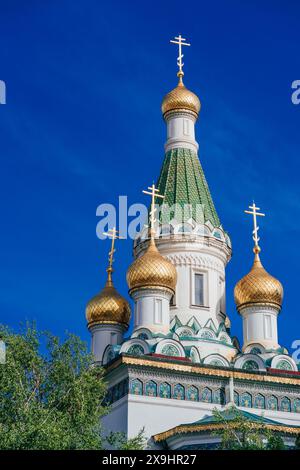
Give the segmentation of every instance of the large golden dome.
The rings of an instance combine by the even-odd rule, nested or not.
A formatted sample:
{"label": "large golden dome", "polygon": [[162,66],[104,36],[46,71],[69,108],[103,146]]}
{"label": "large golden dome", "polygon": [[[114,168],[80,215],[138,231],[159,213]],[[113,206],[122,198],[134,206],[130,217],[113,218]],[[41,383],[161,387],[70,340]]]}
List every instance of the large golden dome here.
{"label": "large golden dome", "polygon": [[258,247],[254,248],[255,256],[254,263],[249,273],[240,280],[236,285],[234,291],[234,295],[236,306],[239,311],[246,306],[250,306],[254,304],[261,304],[273,306],[281,308],[283,297],[283,288],[281,283],[267,272],[262,265],[260,260]]}
{"label": "large golden dome", "polygon": [[174,111],[191,111],[197,119],[201,106],[200,101],[196,94],[195,94],[186,88],[183,83],[181,77],[180,78],[179,82],[176,88],[175,88],[164,97],[162,104],[162,111],[164,118],[167,113]]}
{"label": "large golden dome", "polygon": [[86,317],[89,327],[98,324],[121,324],[128,328],[130,317],[130,308],[129,304],[116,290],[113,284],[111,275],[112,273],[112,269],[108,267],[108,276],[106,284],[102,291],[88,302],[86,309]]}
{"label": "large golden dome", "polygon": [[132,263],[127,272],[127,281],[130,292],[140,288],[163,288],[171,290],[174,294],[177,280],[177,274],[175,266],[162,256],[157,249],[153,240],[152,239],[146,252]]}

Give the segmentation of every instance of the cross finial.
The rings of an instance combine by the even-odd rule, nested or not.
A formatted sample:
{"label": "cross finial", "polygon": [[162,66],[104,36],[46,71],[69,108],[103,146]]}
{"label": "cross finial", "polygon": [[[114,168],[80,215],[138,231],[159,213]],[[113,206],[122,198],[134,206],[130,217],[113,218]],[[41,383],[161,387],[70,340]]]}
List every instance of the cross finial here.
{"label": "cross finial", "polygon": [[121,237],[117,234],[119,233],[114,226],[113,228],[108,230],[108,232],[104,233],[103,234],[110,238],[111,238],[111,248],[108,254],[108,262],[109,260],[107,271],[109,273],[111,273],[113,270],[112,266],[114,261],[115,245],[115,240],[117,239],[121,239],[124,237]]}
{"label": "cross finial", "polygon": [[257,212],[261,209],[255,205],[254,201],[253,200],[253,205],[249,207],[250,211],[245,209],[245,213],[253,215],[253,226],[254,228],[252,234],[254,235],[252,236],[254,243],[254,250],[255,254],[260,252],[260,248],[258,243],[260,239],[258,236],[259,225],[258,227],[257,222],[257,216],[265,216],[265,214],[263,213]]}
{"label": "cross finial", "polygon": [[156,220],[155,215],[156,210],[155,205],[155,198],[158,197],[163,199],[165,197],[159,194],[159,190],[156,188],[154,182],[151,187],[147,187],[149,191],[143,190],[143,193],[151,196],[151,200],[150,221],[150,237],[152,242],[154,241],[155,231],[155,224]]}
{"label": "cross finial", "polygon": [[171,43],[179,45],[178,46],[178,54],[177,63],[179,70],[177,74],[178,78],[182,78],[184,74],[183,69],[184,64],[182,60],[184,56],[184,55],[182,52],[182,46],[189,46],[192,44],[187,43],[185,38],[184,38],[179,34],[178,36],[173,39],[175,40],[170,40]]}

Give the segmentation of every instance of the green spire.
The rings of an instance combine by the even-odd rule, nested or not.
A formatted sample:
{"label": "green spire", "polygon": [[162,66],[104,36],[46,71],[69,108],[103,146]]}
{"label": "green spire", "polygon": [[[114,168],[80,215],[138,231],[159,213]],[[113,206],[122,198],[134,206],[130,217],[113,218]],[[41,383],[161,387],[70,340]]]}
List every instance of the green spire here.
{"label": "green spire", "polygon": [[182,207],[186,204],[192,205],[192,217],[196,219],[196,205],[202,204],[204,219],[205,224],[209,220],[214,227],[219,227],[221,224],[214,205],[204,173],[197,155],[193,150],[181,148],[171,150],[166,153],[157,186],[160,194],[164,196],[163,200],[158,202],[171,206],[177,204]]}

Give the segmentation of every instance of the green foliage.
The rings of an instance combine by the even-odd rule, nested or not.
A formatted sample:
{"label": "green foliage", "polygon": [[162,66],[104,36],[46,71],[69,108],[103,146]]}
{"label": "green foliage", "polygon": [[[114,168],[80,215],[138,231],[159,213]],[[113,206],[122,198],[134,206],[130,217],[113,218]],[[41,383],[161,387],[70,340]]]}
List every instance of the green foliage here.
{"label": "green foliage", "polygon": [[228,411],[228,419],[225,414],[216,409],[212,411],[217,422],[222,424],[223,427],[213,432],[218,435],[222,438],[221,445],[222,449],[239,450],[284,450],[285,446],[283,440],[279,435],[268,428],[263,422],[256,426],[241,413],[237,408],[233,406]]}
{"label": "green foliage", "polygon": [[115,432],[117,433],[112,433],[107,437],[107,441],[110,446],[114,449],[119,450],[144,450],[146,443],[146,439],[144,433],[144,427],[138,434],[137,436],[128,440],[127,439],[124,433]]}
{"label": "green foliage", "polygon": [[[93,365],[92,355],[88,352],[86,344],[73,334],[68,334],[64,342],[49,333],[39,333],[33,325],[27,324],[19,334],[14,333],[4,326],[0,326],[0,337],[6,344],[6,363],[0,365],[0,449],[102,449],[105,443],[101,435],[100,418],[110,410],[103,405],[106,389],[102,369]],[[41,349],[46,351],[41,354]],[[139,439],[135,444],[140,444]]]}

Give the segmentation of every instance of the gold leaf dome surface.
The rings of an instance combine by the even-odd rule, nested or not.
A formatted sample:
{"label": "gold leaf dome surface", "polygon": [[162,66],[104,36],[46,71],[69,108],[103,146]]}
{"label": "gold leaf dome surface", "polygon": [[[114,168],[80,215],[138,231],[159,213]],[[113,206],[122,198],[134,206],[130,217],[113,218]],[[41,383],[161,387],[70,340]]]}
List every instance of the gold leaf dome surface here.
{"label": "gold leaf dome surface", "polygon": [[175,290],[177,279],[177,274],[175,266],[161,255],[152,240],[146,252],[132,263],[127,272],[127,281],[130,292],[131,291],[141,288],[158,288],[166,288],[174,292]]}
{"label": "gold leaf dome surface", "polygon": [[118,293],[113,284],[110,271],[108,271],[108,278],[105,286],[102,291],[91,299],[86,306],[86,318],[89,326],[108,323],[121,324],[128,327],[130,319],[130,306],[126,299],[124,298]]}
{"label": "gold leaf dome surface", "polygon": [[163,116],[172,111],[191,111],[195,116],[197,118],[200,111],[201,105],[200,101],[196,94],[187,89],[184,85],[181,79],[180,80],[176,88],[175,88],[166,95],[165,96],[162,102],[162,108],[161,106]]}
{"label": "gold leaf dome surface", "polygon": [[259,254],[256,251],[255,256],[254,263],[249,273],[240,280],[235,286],[234,293],[235,302],[238,310],[239,310],[245,306],[249,306],[255,304],[264,304],[278,307],[281,308],[283,297],[283,287],[279,280],[269,274],[264,268],[260,260]]}

